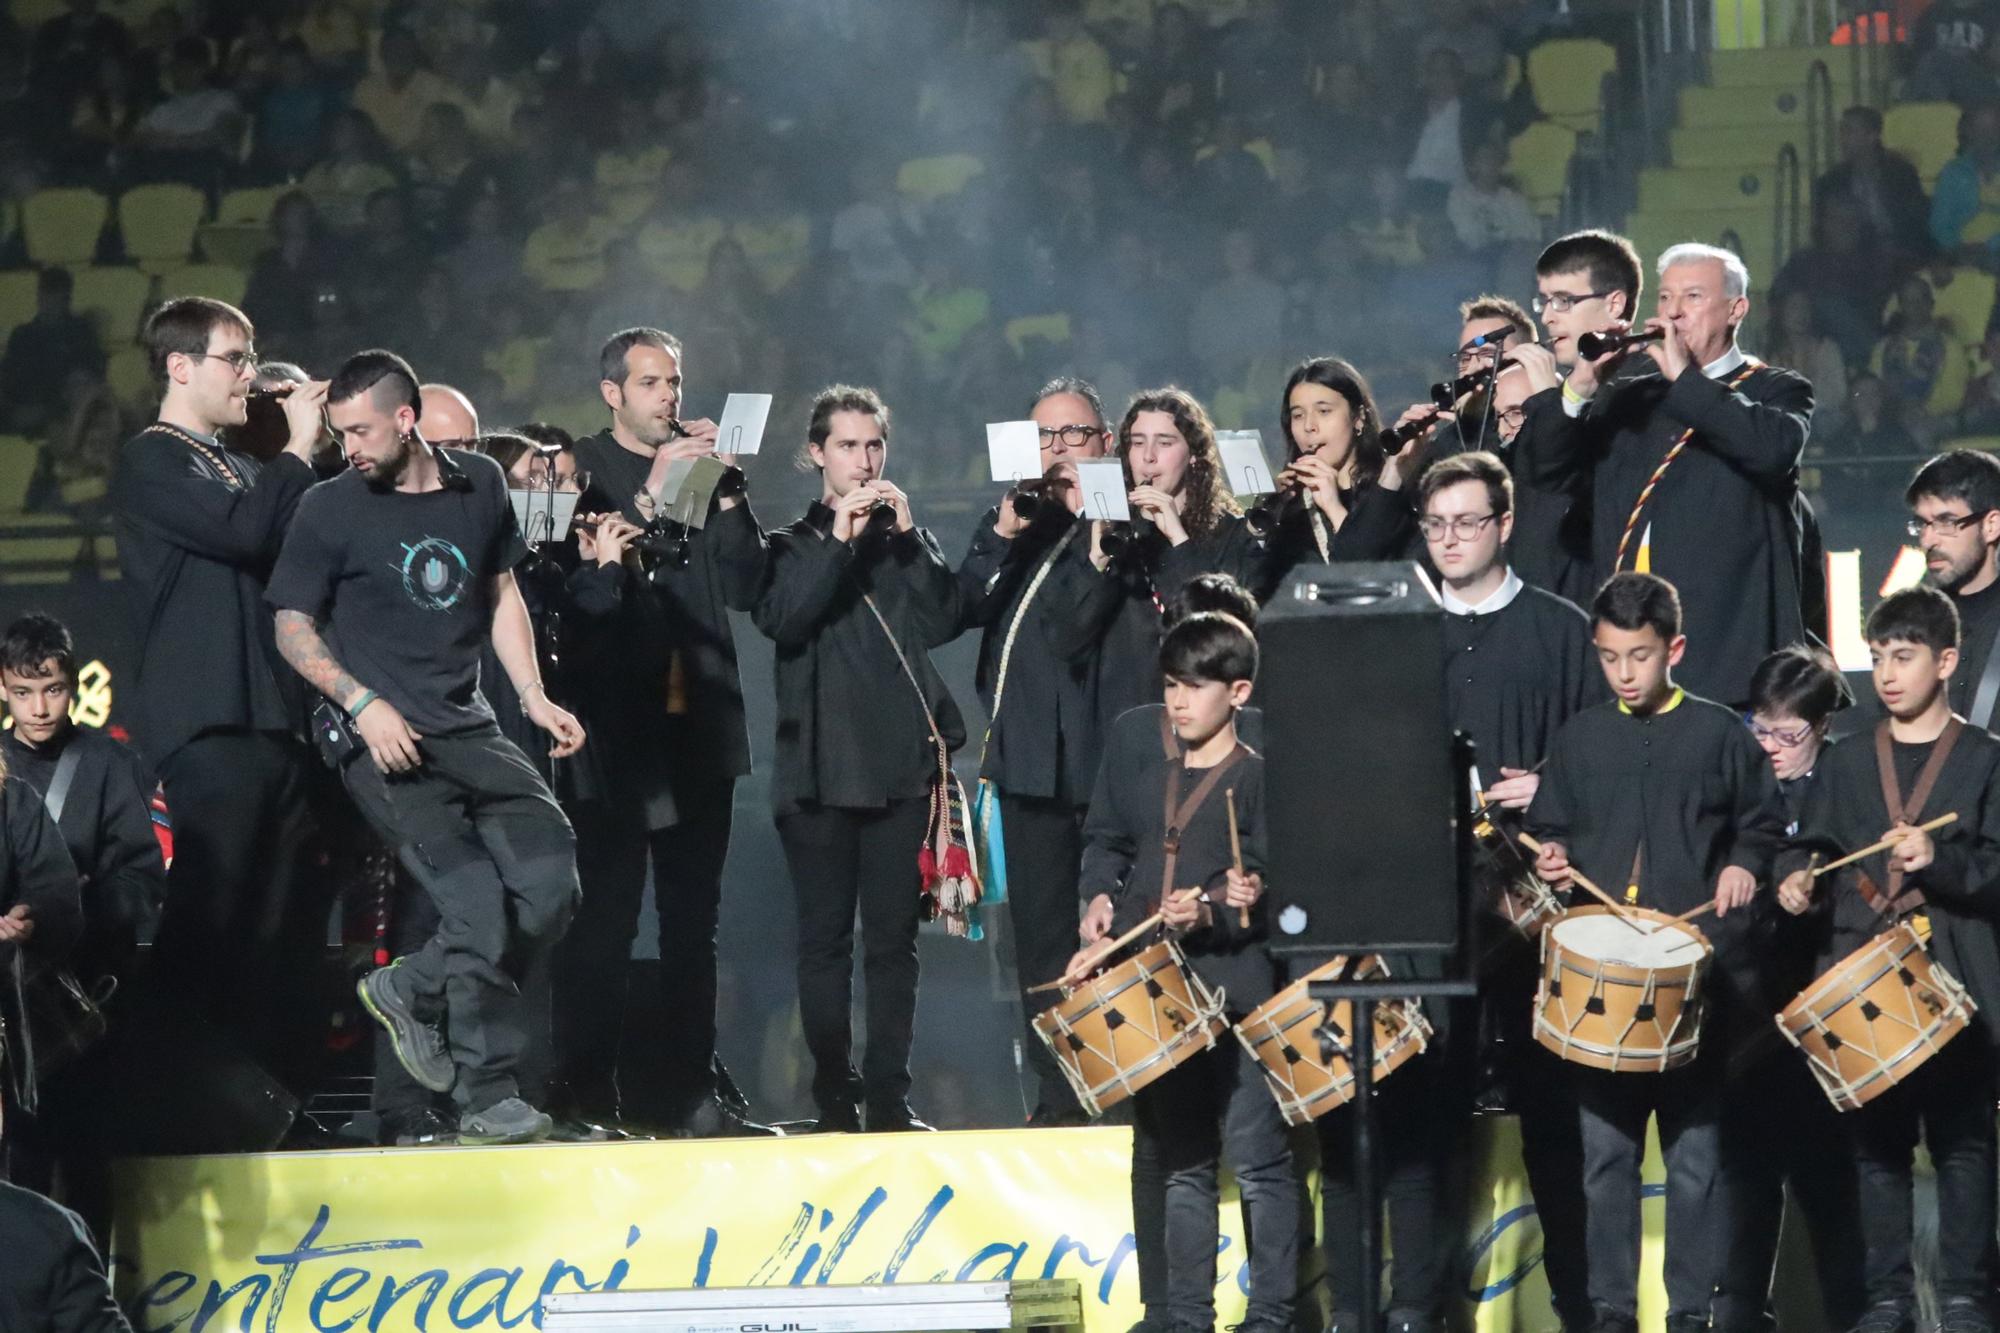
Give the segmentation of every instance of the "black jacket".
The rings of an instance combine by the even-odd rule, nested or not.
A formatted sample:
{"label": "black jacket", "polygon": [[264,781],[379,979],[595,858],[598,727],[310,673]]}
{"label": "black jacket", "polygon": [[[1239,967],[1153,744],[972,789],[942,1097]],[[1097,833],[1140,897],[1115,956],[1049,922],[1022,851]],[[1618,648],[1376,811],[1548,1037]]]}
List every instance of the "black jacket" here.
{"label": "black jacket", "polygon": [[[899,799],[923,798],[938,770],[937,750],[925,718],[925,705],[951,751],[963,744],[966,727],[927,651],[955,639],[963,621],[958,580],[928,531],[866,535],[846,543],[831,537],[832,510],[815,500],[802,519],[769,534],[769,573],[752,615],[757,625],[776,645],[775,682],[778,724],[771,798],[779,815],[809,805],[878,810]],[[863,597],[872,598],[921,688],[922,704],[883,628]]]}
{"label": "black jacket", "polygon": [[[980,523],[958,572],[966,623],[982,630],[976,684],[992,720],[981,774],[1007,795],[1065,801],[1079,807],[1087,803],[1096,772],[1101,734],[1096,704],[1095,644],[1067,633],[1049,591],[1059,569],[1080,562],[1089,573],[1089,525],[1064,514],[1041,518],[1009,541],[996,535],[997,506]],[[1006,668],[999,712],[993,706],[1004,657]]]}
{"label": "black jacket", "polygon": [[1692,439],[1664,475],[1643,511],[1625,560],[1631,569],[1641,536],[1650,524],[1650,570],[1675,585],[1681,598],[1689,650],[1677,676],[1695,694],[1732,703],[1744,701],[1756,665],[1774,649],[1804,639],[1802,538],[1796,500],[1800,462],[1814,405],[1811,385],[1794,372],[1766,366],[1756,369],[1734,390],[1692,368],[1672,384],[1655,372],[1617,379],[1602,387],[1579,418],[1564,413],[1560,387],[1533,396],[1516,443],[1526,474],[1535,485],[1567,492],[1591,505],[1592,581],[1599,585],[1614,573],[1619,542],[1640,494],[1684,428],[1693,427]]}
{"label": "black jacket", "polygon": [[156,763],[205,731],[225,729],[291,732],[298,714],[298,692],[277,669],[271,615],[263,600],[264,586],[300,497],[317,480],[309,465],[286,453],[263,465],[241,453],[213,450],[246,485],[233,488],[210,461],[177,437],[157,428],[144,431],[125,444],[111,487],[121,571],[137,624],[136,675],[144,749]]}
{"label": "black jacket", "polygon": [[1390,490],[1370,481],[1340,495],[1349,514],[1336,532],[1309,500],[1304,510],[1294,510],[1262,544],[1262,564],[1254,573],[1257,582],[1249,586],[1261,602],[1271,599],[1286,575],[1298,566],[1323,564],[1315,532],[1316,526],[1328,540],[1324,563],[1394,560],[1419,555],[1421,546],[1408,490]]}
{"label": "black jacket", "polygon": [[165,890],[165,866],[153,823],[140,758],[111,736],[92,728],[71,726],[57,742],[40,750],[25,745],[12,730],[0,736],[10,782],[24,783],[45,796],[56,768],[65,752],[74,751],[79,758],[56,825],[79,878],[84,927],[70,963],[79,976],[88,979],[106,975],[125,977],[138,943],[150,937]]}
{"label": "black jacket", "polygon": [[33,1192],[0,1181],[0,1253],[7,1257],[0,1264],[0,1328],[10,1333],[131,1333],[131,1328],[113,1297],[103,1264],[79,1216]]}
{"label": "black jacket", "polygon": [[0,1019],[7,1031],[6,1067],[0,1073],[19,1108],[32,1113],[37,1100],[36,1074],[29,1046],[20,1039],[26,1011],[20,984],[23,971],[64,965],[83,930],[84,918],[75,866],[36,789],[23,781],[0,780],[0,915],[26,904],[35,927],[27,944],[0,943]]}

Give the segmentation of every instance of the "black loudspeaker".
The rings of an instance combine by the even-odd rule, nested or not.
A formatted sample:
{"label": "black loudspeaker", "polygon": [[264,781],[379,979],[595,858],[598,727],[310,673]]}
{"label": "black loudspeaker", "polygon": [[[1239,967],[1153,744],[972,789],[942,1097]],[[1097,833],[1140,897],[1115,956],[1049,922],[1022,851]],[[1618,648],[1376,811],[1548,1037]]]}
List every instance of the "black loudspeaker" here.
{"label": "black loudspeaker", "polygon": [[1443,613],[1411,563],[1301,566],[1284,580],[1260,620],[1261,666],[1255,701],[1263,708],[1269,877],[1274,909],[1273,951],[1298,955],[1399,950],[1443,954],[1457,948],[1465,920],[1458,811],[1469,809],[1465,761],[1445,720]]}

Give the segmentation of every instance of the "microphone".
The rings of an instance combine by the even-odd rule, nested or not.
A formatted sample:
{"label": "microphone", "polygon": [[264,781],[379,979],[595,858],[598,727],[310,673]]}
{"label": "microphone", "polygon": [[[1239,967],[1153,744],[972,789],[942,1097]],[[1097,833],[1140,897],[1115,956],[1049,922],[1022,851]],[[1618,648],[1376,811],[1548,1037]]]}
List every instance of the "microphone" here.
{"label": "microphone", "polygon": [[1653,341],[1664,339],[1666,332],[1664,328],[1636,330],[1622,334],[1587,332],[1579,336],[1576,344],[1579,355],[1586,360],[1594,360],[1611,352]]}

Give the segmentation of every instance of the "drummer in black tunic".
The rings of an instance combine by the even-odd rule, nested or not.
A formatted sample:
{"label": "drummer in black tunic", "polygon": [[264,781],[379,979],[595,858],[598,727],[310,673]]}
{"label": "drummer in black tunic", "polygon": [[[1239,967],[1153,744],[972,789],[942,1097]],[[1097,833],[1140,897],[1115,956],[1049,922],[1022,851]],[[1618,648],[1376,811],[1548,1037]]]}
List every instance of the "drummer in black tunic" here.
{"label": "drummer in black tunic", "polygon": [[[1473,740],[1477,778],[1505,839],[1541,783],[1537,771],[1561,725],[1603,691],[1585,614],[1572,603],[1524,582],[1512,566],[1516,492],[1505,463],[1491,452],[1477,451],[1449,455],[1426,470],[1418,487],[1419,527],[1442,582],[1449,724]],[[1500,1098],[1519,1114],[1524,1159],[1544,1238],[1543,1253],[1554,1305],[1566,1328],[1586,1328],[1592,1322],[1585,1280],[1581,1150],[1566,1065],[1533,1042],[1528,1026],[1536,972],[1534,950],[1521,942],[1489,960],[1482,993],[1482,1047]],[[1510,843],[1495,850],[1505,874],[1520,871],[1519,849]],[[1396,1235],[1396,1282],[1400,1290],[1404,1274],[1404,1237]],[[1385,1141],[1404,1142],[1393,1119],[1385,1127]],[[1405,1093],[1396,1085],[1382,1095]],[[1463,1128],[1447,1116],[1445,1127]]]}
{"label": "drummer in black tunic", "polygon": [[[1876,693],[1888,716],[1872,731],[1835,743],[1824,756],[1802,812],[1801,828],[1783,857],[1779,903],[1792,913],[1811,913],[1820,929],[1820,974],[1904,917],[1925,935],[1934,961],[1966,987],[1977,1006],[1968,1027],[1889,1089],[1844,1116],[1858,1169],[1868,1306],[1855,1333],[1911,1333],[1917,1317],[1912,1253],[1912,1156],[1921,1130],[1936,1171],[1938,1247],[1932,1276],[1943,1333],[1987,1333],[1995,1213],[1995,1012],[2000,1012],[2000,955],[1990,906],[2000,875],[2000,741],[1952,713],[1948,684],[1958,665],[1958,618],[1946,594],[1927,587],[1896,593],[1878,605],[1866,624]],[[1811,851],[1832,857],[1873,843],[1898,830],[1910,830],[1893,848],[1815,881],[1802,866]],[[1928,834],[1913,827],[1946,812],[1956,820]]]}
{"label": "drummer in black tunic", "polygon": [[1592,638],[1616,701],[1583,710],[1558,732],[1526,819],[1529,831],[1544,843],[1537,870],[1550,884],[1568,884],[1572,867],[1631,904],[1677,915],[1714,900],[1717,913],[1702,924],[1718,955],[1703,980],[1706,1008],[1700,1050],[1693,1062],[1666,1073],[1608,1072],[1579,1066],[1570,1072],[1580,1105],[1589,1234],[1589,1290],[1598,1330],[1636,1330],[1640,1241],[1640,1169],[1648,1120],[1657,1114],[1667,1178],[1665,1277],[1668,1333],[1707,1328],[1720,1255],[1714,1242],[1720,1104],[1728,1029],[1742,998],[1732,993],[1730,964],[1749,906],[1783,837],[1785,822],[1770,765],[1734,712],[1679,688],[1671,674],[1687,649],[1676,591],[1658,576],[1626,572],[1611,579],[1592,602]]}
{"label": "drummer in black tunic", "polygon": [[[1082,892],[1091,895],[1081,926],[1084,946],[1068,967],[1069,976],[1085,976],[1102,956],[1107,937],[1159,910],[1168,929],[1180,932],[1189,967],[1213,990],[1225,991],[1230,1017],[1238,1018],[1273,995],[1274,968],[1263,947],[1270,928],[1261,877],[1264,860],[1263,759],[1237,740],[1235,718],[1250,696],[1257,665],[1257,644],[1249,629],[1232,616],[1199,612],[1169,632],[1159,654],[1166,702],[1129,710],[1111,728],[1085,828]],[[1291,1326],[1297,1282],[1299,1187],[1280,1111],[1256,1065],[1239,1043],[1226,1038],[1135,1094],[1134,1154],[1153,1153],[1166,1177],[1165,1245],[1169,1323],[1178,1329],[1214,1327],[1220,1160],[1226,1155],[1242,1199],[1249,1242],[1249,1311],[1238,1333],[1282,1333]],[[1232,790],[1241,834],[1243,870],[1234,869],[1227,811]],[[1141,1226],[1138,1245],[1152,1239]]]}
{"label": "drummer in black tunic", "polygon": [[[1674,584],[1685,608],[1690,651],[1679,676],[1698,695],[1740,706],[1752,672],[1768,652],[1806,637],[1803,611],[1802,508],[1797,504],[1799,467],[1813,407],[1812,386],[1799,375],[1750,359],[1737,346],[1736,335],[1749,310],[1747,270],[1736,254],[1692,243],[1671,248],[1661,258],[1658,315],[1643,324],[1654,340],[1592,358],[1579,355],[1564,384],[1530,397],[1517,445],[1525,471],[1537,484],[1590,496],[1592,564],[1596,583],[1620,571],[1654,572]],[[1651,360],[1644,374],[1623,369]],[[1515,353],[1527,366],[1535,349]]]}

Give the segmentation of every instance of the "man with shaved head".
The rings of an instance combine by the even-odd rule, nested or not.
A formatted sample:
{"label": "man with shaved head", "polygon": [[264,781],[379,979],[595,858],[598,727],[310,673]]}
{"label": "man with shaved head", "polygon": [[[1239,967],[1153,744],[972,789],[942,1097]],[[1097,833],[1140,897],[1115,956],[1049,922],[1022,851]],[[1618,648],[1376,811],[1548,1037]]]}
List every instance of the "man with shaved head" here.
{"label": "man with shaved head", "polygon": [[420,414],[424,438],[435,448],[473,449],[481,433],[478,413],[467,395],[454,387],[440,383],[427,383],[420,387]]}

